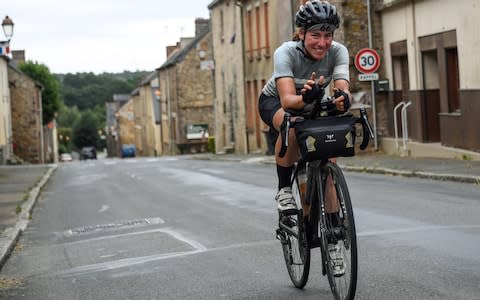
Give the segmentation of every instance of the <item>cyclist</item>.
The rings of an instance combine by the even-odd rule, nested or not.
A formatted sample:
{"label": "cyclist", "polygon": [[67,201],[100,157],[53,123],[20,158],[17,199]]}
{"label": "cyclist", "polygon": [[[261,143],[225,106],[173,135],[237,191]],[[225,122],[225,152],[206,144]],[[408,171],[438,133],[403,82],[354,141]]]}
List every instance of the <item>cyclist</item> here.
{"label": "cyclist", "polygon": [[[349,90],[349,56],[347,48],[343,45],[333,40],[335,30],[339,27],[340,19],[337,13],[335,6],[326,1],[310,0],[299,7],[295,18],[297,29],[297,34],[294,40],[286,42],[276,49],[274,55],[274,72],[263,88],[259,100],[259,112],[263,121],[278,132],[284,120],[285,109],[302,110],[308,109],[308,105],[318,98],[324,98],[324,88],[333,80],[334,101],[337,111],[342,112],[348,110],[351,96]],[[289,133],[287,151],[284,157],[279,157],[281,145],[281,137],[277,138],[275,149],[275,154],[278,182],[278,192],[275,197],[279,212],[285,213],[296,211],[297,207],[292,195],[291,185],[290,181],[294,165],[298,157],[298,146],[293,131]],[[327,186],[327,212],[334,212],[335,208],[328,208],[328,197],[336,197],[335,193],[328,193],[329,186]]]}

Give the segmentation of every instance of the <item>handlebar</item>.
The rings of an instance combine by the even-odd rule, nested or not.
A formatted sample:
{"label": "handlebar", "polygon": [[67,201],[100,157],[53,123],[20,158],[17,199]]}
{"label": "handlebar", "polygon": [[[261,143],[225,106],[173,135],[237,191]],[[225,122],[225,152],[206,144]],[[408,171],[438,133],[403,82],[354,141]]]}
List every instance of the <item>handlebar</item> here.
{"label": "handlebar", "polygon": [[[335,105],[331,101],[334,99],[329,99],[329,101],[322,103],[318,100],[314,102],[314,106],[311,112],[308,115],[300,114],[296,111],[292,111],[286,110],[283,121],[280,127],[281,147],[279,154],[279,157],[284,157],[288,146],[288,135],[290,130],[295,124],[297,119],[292,120],[292,116],[299,116],[296,118],[305,119],[303,118],[312,119],[318,118],[319,112],[327,112],[327,115],[335,109]],[[360,116],[356,118],[356,123],[362,124],[363,134],[363,138],[359,148],[364,151],[367,147],[370,139],[374,139],[374,133],[368,120],[368,116],[366,110],[364,106],[362,106],[359,111],[360,112]]]}

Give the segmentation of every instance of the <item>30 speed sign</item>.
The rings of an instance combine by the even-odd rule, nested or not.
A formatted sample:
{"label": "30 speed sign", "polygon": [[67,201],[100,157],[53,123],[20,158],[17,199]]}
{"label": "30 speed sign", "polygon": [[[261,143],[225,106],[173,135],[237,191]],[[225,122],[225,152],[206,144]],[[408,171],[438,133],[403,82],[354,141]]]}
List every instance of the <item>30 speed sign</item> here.
{"label": "30 speed sign", "polygon": [[380,57],[377,52],[373,49],[369,48],[366,48],[359,50],[355,57],[355,65],[358,71],[367,74],[377,71],[380,65]]}

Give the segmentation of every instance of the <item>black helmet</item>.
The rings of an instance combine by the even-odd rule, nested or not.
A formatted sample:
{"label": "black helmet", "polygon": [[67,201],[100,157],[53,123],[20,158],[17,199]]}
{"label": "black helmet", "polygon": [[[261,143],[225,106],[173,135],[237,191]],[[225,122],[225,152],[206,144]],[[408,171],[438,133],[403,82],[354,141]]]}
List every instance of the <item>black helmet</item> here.
{"label": "black helmet", "polygon": [[303,6],[302,4],[296,14],[296,25],[303,28],[307,29],[314,25],[322,25],[321,30],[324,31],[333,31],[339,27],[340,20],[337,14],[336,7],[328,2],[327,1],[313,0],[309,0]]}

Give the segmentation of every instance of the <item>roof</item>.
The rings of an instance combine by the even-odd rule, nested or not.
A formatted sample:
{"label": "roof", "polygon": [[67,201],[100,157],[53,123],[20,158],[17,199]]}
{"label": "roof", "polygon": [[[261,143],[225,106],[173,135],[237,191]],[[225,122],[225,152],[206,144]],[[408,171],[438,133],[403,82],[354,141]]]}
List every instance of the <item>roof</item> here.
{"label": "roof", "polygon": [[153,71],[153,72],[144,77],[144,78],[140,83],[141,86],[149,84],[149,83],[157,77],[158,77],[158,73],[157,71]]}
{"label": "roof", "polygon": [[211,2],[207,7],[209,9],[211,9],[218,4],[224,0],[215,0]]}
{"label": "roof", "polygon": [[165,63],[160,66],[157,70],[162,70],[174,65],[182,61],[189,52],[195,47],[198,42],[202,39],[209,33],[210,33],[210,30],[202,32],[196,37],[188,44],[182,49],[173,53],[166,61]]}

